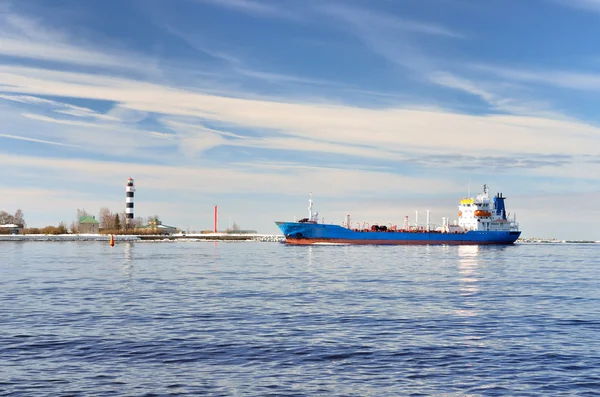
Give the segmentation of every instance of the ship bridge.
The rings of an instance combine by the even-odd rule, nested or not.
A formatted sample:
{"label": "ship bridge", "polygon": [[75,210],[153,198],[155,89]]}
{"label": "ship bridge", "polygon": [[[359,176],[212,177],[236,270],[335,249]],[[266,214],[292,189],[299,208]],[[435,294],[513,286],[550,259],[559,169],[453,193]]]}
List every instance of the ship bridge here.
{"label": "ship bridge", "polygon": [[465,198],[460,201],[458,215],[459,217],[458,224],[464,232],[472,230],[479,231],[514,231],[518,230],[518,225],[516,221],[516,215],[514,215],[512,220],[508,220],[504,201],[506,198],[499,193],[491,200],[488,193],[488,185],[483,185],[483,193],[479,193],[475,198]]}

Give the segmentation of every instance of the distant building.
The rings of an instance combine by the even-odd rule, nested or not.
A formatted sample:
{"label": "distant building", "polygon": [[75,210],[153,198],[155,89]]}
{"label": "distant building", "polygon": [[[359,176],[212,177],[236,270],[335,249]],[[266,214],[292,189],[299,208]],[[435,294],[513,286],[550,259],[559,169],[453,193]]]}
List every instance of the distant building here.
{"label": "distant building", "polygon": [[0,234],[12,234],[14,235],[19,234],[22,229],[22,227],[18,225],[14,224],[3,224],[5,225],[0,225]]}
{"label": "distant building", "polygon": [[152,219],[148,222],[148,224],[147,229],[154,230],[158,233],[163,234],[168,234],[177,233],[177,228],[172,226],[163,225],[161,221],[160,221],[156,218]]}
{"label": "distant building", "polygon": [[84,216],[79,219],[78,233],[85,234],[99,234],[99,221],[93,216]]}

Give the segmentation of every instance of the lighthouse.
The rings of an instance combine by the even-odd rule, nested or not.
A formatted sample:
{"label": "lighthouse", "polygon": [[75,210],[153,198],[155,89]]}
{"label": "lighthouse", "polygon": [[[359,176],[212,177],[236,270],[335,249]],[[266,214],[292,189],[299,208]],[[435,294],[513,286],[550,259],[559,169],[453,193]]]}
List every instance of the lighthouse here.
{"label": "lighthouse", "polygon": [[134,212],[134,194],[135,190],[134,185],[134,181],[131,177],[127,180],[126,187],[126,207],[125,211],[126,215],[126,227],[127,229],[133,226]]}

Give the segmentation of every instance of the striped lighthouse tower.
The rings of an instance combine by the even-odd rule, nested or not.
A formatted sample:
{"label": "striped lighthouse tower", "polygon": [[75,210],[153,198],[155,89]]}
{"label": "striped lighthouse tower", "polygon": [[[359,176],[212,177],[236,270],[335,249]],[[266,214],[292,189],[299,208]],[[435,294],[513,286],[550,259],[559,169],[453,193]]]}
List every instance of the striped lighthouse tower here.
{"label": "striped lighthouse tower", "polygon": [[134,181],[131,177],[127,180],[126,187],[126,211],[125,209],[126,217],[126,228],[129,228],[133,226],[134,212],[134,194],[135,190],[134,185]]}

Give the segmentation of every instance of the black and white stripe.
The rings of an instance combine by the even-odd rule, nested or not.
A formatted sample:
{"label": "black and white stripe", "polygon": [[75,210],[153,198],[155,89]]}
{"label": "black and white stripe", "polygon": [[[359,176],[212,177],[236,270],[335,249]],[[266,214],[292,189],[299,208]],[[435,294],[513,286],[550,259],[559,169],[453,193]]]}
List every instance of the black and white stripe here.
{"label": "black and white stripe", "polygon": [[126,184],[126,206],[125,210],[126,216],[126,226],[130,226],[133,222],[134,214],[134,194],[135,190],[134,185],[134,180],[131,178],[129,178]]}

